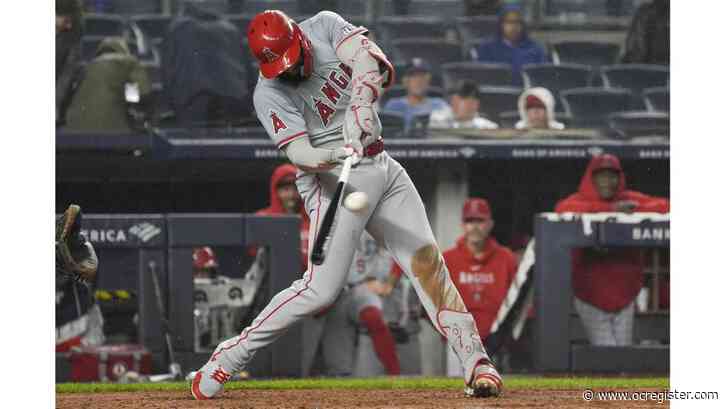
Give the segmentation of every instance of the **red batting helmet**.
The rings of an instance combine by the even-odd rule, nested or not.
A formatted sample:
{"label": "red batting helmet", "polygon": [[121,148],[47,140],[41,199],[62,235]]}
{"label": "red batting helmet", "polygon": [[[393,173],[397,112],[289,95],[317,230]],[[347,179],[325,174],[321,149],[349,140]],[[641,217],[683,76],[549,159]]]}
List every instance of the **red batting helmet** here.
{"label": "red batting helmet", "polygon": [[296,23],[283,12],[276,10],[268,10],[258,14],[253,18],[248,27],[247,37],[250,50],[259,62],[262,75],[266,78],[274,78],[297,63],[302,54],[304,58],[304,75],[309,76],[312,67],[310,42]]}
{"label": "red batting helmet", "polygon": [[218,268],[218,263],[214,252],[210,247],[204,246],[206,247],[195,248],[192,253],[193,265],[194,269],[198,270],[212,268]]}

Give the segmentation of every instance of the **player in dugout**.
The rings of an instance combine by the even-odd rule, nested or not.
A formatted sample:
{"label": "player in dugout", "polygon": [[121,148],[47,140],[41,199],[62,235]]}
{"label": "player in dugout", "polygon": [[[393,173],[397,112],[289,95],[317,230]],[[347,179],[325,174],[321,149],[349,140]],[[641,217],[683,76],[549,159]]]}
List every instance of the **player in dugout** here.
{"label": "player in dugout", "polygon": [[[633,330],[635,306],[635,300],[644,283],[644,262],[642,252],[636,248],[584,248],[573,250],[572,261],[574,305],[582,321],[591,344],[599,346],[627,346],[633,344]],[[592,157],[581,180],[578,191],[562,200],[555,207],[557,213],[573,212],[580,213],[619,212],[627,213],[640,212],[669,213],[669,199],[651,196],[627,189],[624,171],[617,157],[609,153]]]}
{"label": "player in dugout", "polygon": [[[453,281],[463,299],[464,303],[475,319],[479,334],[484,341],[489,334],[491,327],[517,271],[518,263],[515,255],[510,249],[500,244],[491,234],[494,224],[490,207],[486,199],[473,197],[466,200],[462,210],[462,223],[463,235],[456,241],[456,245],[444,252],[443,256]],[[448,376],[460,376],[463,370],[453,351],[449,348],[447,362]],[[401,272],[397,264],[391,272],[391,279],[387,284],[386,292],[390,290],[393,283],[400,277]]]}

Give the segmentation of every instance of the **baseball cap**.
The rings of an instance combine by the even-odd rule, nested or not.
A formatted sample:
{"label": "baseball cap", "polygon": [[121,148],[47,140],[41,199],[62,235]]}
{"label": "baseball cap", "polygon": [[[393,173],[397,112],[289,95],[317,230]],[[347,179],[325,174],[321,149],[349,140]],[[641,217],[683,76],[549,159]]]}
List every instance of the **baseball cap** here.
{"label": "baseball cap", "polygon": [[433,71],[429,63],[425,60],[419,57],[413,57],[409,63],[406,69],[406,76],[415,73],[429,73]]}
{"label": "baseball cap", "polygon": [[546,109],[546,105],[544,103],[541,99],[534,95],[528,95],[526,98],[526,109],[537,108],[541,108]]}
{"label": "baseball cap", "polygon": [[487,219],[491,217],[491,212],[490,207],[488,203],[485,199],[479,198],[468,198],[464,203],[462,215],[462,220],[464,221],[472,219]]}

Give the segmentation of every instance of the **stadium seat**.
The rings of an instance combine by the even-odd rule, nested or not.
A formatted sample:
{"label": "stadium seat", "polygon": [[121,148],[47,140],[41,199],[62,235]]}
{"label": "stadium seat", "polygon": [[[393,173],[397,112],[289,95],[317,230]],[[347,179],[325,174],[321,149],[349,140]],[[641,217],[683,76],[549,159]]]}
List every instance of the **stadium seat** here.
{"label": "stadium seat", "polygon": [[[402,85],[395,85],[386,90],[381,98],[380,103],[381,108],[385,106],[385,104],[388,100],[406,95],[406,88]],[[442,88],[433,86],[429,88],[427,95],[430,97],[437,97],[444,98],[445,94]]]}
{"label": "stadium seat", "polygon": [[645,103],[647,110],[652,111],[669,112],[670,108],[670,95],[668,87],[655,87],[643,90],[643,95]]}
{"label": "stadium seat", "polygon": [[589,0],[585,1],[579,0],[548,0],[544,2],[543,13],[548,16],[566,16],[570,15],[599,16],[631,16],[634,12],[634,0],[625,0],[614,2],[607,0]]}
{"label": "stadium seat", "polygon": [[555,64],[560,64],[571,63],[587,65],[594,67],[613,64],[616,62],[620,52],[620,45],[613,43],[590,42],[578,41],[564,41],[552,45],[552,59]]}
{"label": "stadium seat", "polygon": [[442,65],[442,77],[444,89],[449,92],[456,87],[459,82],[464,79],[472,80],[476,82],[481,86],[512,86],[514,83],[514,75],[510,65],[473,62],[456,62],[454,63],[447,63]]}
{"label": "stadium seat", "polygon": [[565,64],[557,65],[545,63],[547,64],[531,64],[523,66],[523,74],[524,84],[526,88],[533,87],[543,87],[548,89],[553,93],[557,93],[562,90],[567,89],[585,87],[589,86],[592,73],[591,68],[587,66],[578,64]]}
{"label": "stadium seat", "polygon": [[461,41],[465,42],[476,39],[481,39],[491,37],[495,35],[498,29],[498,18],[494,16],[475,16],[473,17],[461,17],[456,19],[456,27]]}
{"label": "stadium seat", "polygon": [[105,37],[112,36],[123,36],[125,31],[125,21],[123,17],[117,15],[107,14],[88,14],[83,16],[84,28],[84,36],[101,36]]}
{"label": "stadium seat", "polygon": [[669,137],[669,114],[662,112],[634,111],[622,112],[613,113],[608,116],[608,123],[615,136],[621,138],[628,138],[646,136],[664,136]]}
{"label": "stadium seat", "polygon": [[448,17],[461,16],[465,15],[464,5],[462,1],[456,0],[416,0],[411,2],[409,9],[409,15],[430,16],[444,16]]}
{"label": "stadium seat", "polygon": [[525,88],[536,87],[544,87],[551,91],[555,99],[557,112],[563,112],[563,106],[561,100],[560,93],[562,90],[589,86],[592,75],[592,69],[588,66],[577,64],[566,64],[558,65],[547,63],[543,64],[531,64],[523,66],[523,76]]}
{"label": "stadium seat", "polygon": [[476,48],[485,41],[490,39],[486,37],[480,37],[463,41],[461,44],[461,50],[464,60],[469,61],[477,61],[477,52]]}
{"label": "stadium seat", "polygon": [[597,88],[588,87],[586,88],[577,88],[561,92],[562,100],[566,112],[572,116],[572,123],[577,126],[592,127],[600,127],[606,125],[607,115],[616,112],[626,111],[630,109],[631,99],[632,94],[629,90],[623,89]]}
{"label": "stadium seat", "polygon": [[430,120],[430,114],[428,113],[421,114],[415,115],[411,121],[411,126],[405,132],[404,136],[410,138],[423,138],[427,137],[427,133]]}
{"label": "stadium seat", "polygon": [[447,30],[442,20],[437,18],[423,17],[384,17],[379,20],[376,25],[376,35],[382,40],[383,44],[390,44],[395,40],[421,38],[425,38],[429,39],[434,38],[439,40],[446,38]]}
{"label": "stadium seat", "polygon": [[498,118],[499,119],[498,124],[500,128],[514,128],[516,123],[520,120],[520,115],[518,110],[512,110],[499,113]]}
{"label": "stadium seat", "polygon": [[96,51],[99,45],[104,38],[107,38],[104,36],[84,36],[81,40],[81,57],[84,62],[88,62],[92,60],[95,56]]}
{"label": "stadium seat", "polygon": [[338,7],[336,10],[337,13],[344,17],[347,21],[352,22],[352,19],[348,16],[359,15],[364,15],[366,6],[365,4],[368,0],[348,0],[343,2],[338,2]]}
{"label": "stadium seat", "polygon": [[254,15],[263,11],[271,9],[283,10],[290,16],[297,14],[299,10],[298,6],[299,0],[244,0],[243,7],[246,13]]}
{"label": "stadium seat", "polygon": [[669,67],[659,65],[637,64],[620,64],[622,65],[603,66],[600,68],[603,83],[605,87],[612,88],[623,88],[630,89],[636,95],[640,95],[645,88],[660,87],[668,86],[669,78]]}
{"label": "stadium seat", "polygon": [[433,72],[433,85],[440,85],[441,71],[441,66],[446,63],[461,60],[461,53],[460,46],[456,43],[438,39],[434,39],[415,38],[413,39],[393,40],[391,50],[392,57],[395,63],[406,63],[416,57],[424,59],[431,65]]}
{"label": "stadium seat", "polygon": [[146,38],[155,42],[158,42],[164,38],[169,25],[172,19],[170,16],[160,15],[140,15],[132,17],[131,19],[140,29],[144,34]]}
{"label": "stadium seat", "polygon": [[152,62],[142,62],[141,65],[146,71],[153,85],[154,84],[161,84],[162,82],[161,68],[159,64]]}
{"label": "stadium seat", "polygon": [[480,104],[479,112],[488,119],[498,123],[500,114],[507,111],[516,111],[518,98],[522,91],[522,89],[515,87],[499,87],[479,86]]}
{"label": "stadium seat", "polygon": [[224,18],[232,24],[239,30],[240,34],[244,34],[244,38],[247,32],[247,28],[252,19],[253,19],[254,15],[248,14],[239,14],[235,15],[226,15]]}
{"label": "stadium seat", "polygon": [[[516,123],[521,119],[520,114],[517,110],[501,112],[498,116],[499,120],[498,124],[500,128],[514,128]],[[567,128],[571,122],[571,117],[565,113],[556,113],[556,121],[563,123]]]}
{"label": "stadium seat", "polygon": [[405,121],[403,116],[397,113],[387,112],[379,112],[379,117],[381,121],[385,138],[394,138],[402,136],[405,125]]}

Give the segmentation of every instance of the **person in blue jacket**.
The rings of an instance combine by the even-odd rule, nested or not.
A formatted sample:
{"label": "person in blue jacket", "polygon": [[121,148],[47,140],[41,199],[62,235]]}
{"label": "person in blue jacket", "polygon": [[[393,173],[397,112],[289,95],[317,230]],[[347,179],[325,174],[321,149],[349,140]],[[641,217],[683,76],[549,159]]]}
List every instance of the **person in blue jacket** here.
{"label": "person in blue jacket", "polygon": [[522,11],[519,5],[513,4],[502,7],[499,13],[499,30],[493,39],[485,41],[471,51],[473,59],[480,62],[491,63],[503,63],[511,65],[514,75],[514,85],[522,85],[521,72],[522,66],[526,64],[543,63],[549,61],[543,47],[529,37],[527,33]]}

